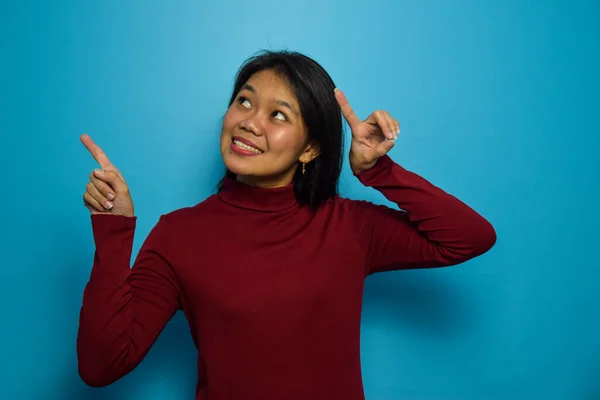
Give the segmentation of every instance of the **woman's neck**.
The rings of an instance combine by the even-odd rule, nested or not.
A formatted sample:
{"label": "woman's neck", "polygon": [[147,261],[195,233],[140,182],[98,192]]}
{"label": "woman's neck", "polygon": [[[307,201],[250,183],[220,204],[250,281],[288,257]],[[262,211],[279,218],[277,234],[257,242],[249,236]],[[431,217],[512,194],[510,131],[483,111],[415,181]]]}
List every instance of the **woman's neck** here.
{"label": "woman's neck", "polygon": [[265,189],[272,188],[284,187],[290,185],[293,180],[293,176],[295,172],[295,168],[294,170],[289,171],[284,174],[276,176],[256,177],[255,176],[239,175],[236,176],[236,180],[247,185]]}

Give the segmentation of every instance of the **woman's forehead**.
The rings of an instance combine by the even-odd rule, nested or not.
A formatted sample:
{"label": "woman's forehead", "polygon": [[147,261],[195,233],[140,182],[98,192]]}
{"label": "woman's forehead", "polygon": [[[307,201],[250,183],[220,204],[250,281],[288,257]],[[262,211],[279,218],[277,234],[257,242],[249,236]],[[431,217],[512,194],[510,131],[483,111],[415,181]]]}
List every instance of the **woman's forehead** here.
{"label": "woman's forehead", "polygon": [[252,75],[243,87],[259,94],[271,94],[275,93],[288,96],[295,97],[289,82],[279,74],[271,70],[262,70]]}

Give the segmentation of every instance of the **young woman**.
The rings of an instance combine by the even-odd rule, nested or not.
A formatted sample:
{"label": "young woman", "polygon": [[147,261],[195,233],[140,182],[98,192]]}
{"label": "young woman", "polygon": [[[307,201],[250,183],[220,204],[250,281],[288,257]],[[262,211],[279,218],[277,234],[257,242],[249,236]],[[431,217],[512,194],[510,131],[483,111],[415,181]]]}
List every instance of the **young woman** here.
{"label": "young woman", "polygon": [[[294,52],[264,52],[247,60],[239,71],[222,125],[220,148],[227,171],[217,192],[198,204],[162,215],[144,242],[131,268],[130,259],[136,222],[133,203],[123,176],[87,134],[80,138],[101,167],[90,175],[83,200],[90,213],[96,249],[91,276],[84,293],[77,344],[80,376],[89,386],[105,386],[126,375],[140,363],[169,319],[180,309],[186,314],[198,353],[197,399],[220,400],[232,399],[343,400],[364,400],[360,358],[360,321],[364,279],[370,274],[390,270],[452,266],[485,253],[496,241],[495,231],[488,221],[461,201],[394,162],[388,155],[400,130],[398,121],[385,111],[376,111],[361,122],[327,73],[314,60]],[[336,192],[343,157],[342,114],[352,131],[349,159],[352,172],[361,183],[379,191],[400,209],[340,197]]]}

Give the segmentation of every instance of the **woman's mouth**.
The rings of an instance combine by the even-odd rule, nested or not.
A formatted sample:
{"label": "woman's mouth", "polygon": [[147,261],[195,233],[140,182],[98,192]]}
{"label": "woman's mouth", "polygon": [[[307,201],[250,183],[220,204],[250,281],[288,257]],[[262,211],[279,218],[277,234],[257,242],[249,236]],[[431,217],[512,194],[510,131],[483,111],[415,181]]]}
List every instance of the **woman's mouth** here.
{"label": "woman's mouth", "polygon": [[240,141],[241,140],[233,139],[232,142],[231,149],[240,154],[247,155],[259,155],[263,153],[263,151]]}

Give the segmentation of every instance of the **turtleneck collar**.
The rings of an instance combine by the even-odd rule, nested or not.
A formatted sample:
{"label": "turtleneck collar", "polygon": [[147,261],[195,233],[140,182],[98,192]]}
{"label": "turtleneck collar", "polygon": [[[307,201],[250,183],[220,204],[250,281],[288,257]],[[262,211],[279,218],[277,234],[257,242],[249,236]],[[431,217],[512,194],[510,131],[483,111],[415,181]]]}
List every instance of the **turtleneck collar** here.
{"label": "turtleneck collar", "polygon": [[245,209],[259,211],[278,211],[287,209],[298,204],[295,194],[293,183],[283,187],[273,188],[262,188],[249,185],[238,181],[232,178],[226,177],[223,182],[222,191],[218,193],[219,198],[225,202],[233,206]]}

